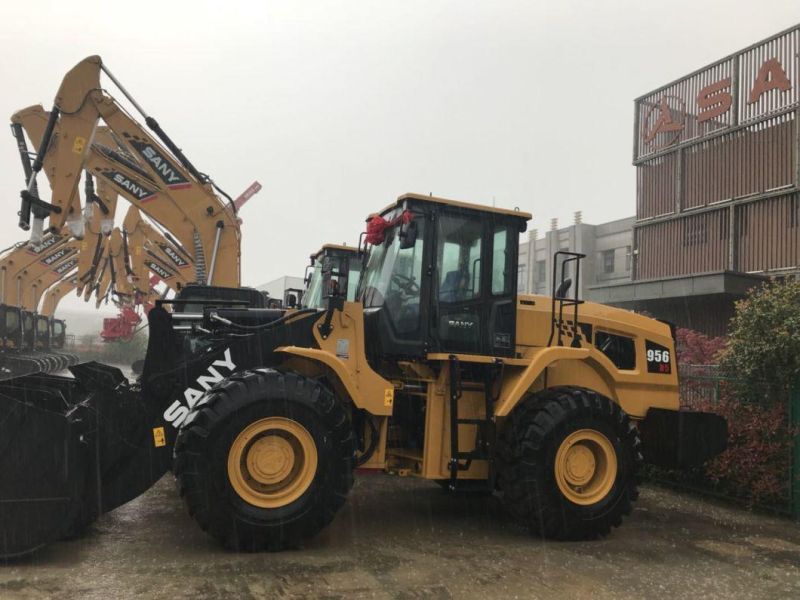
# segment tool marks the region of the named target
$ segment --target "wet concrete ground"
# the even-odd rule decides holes
[[[375,475],[360,476],[347,504],[330,528],[304,550],[273,554],[238,555],[221,549],[188,518],[168,476],[146,495],[100,519],[81,540],[57,543],[26,561],[0,567],[0,598],[329,598],[391,598],[405,599],[488,598],[800,598],[800,524],[749,513],[655,487],[644,487],[634,515],[605,540],[587,543],[553,543],[531,538],[511,523],[493,499],[448,497],[434,483]]]

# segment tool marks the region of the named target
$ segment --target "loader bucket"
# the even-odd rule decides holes
[[[52,541],[77,534],[98,516],[119,506],[143,493],[165,473],[171,460],[171,447],[155,436],[153,429],[160,426],[162,408],[144,398],[137,385],[131,385],[118,369],[94,363],[84,363],[69,368],[74,376],[33,375],[0,382],[0,558],[12,558],[30,553]]]
[[[86,483],[87,446],[79,440],[81,424],[73,411],[69,411],[59,390],[3,385],[0,391],[0,557],[7,558],[22,556],[62,536],[79,511],[81,495]]]

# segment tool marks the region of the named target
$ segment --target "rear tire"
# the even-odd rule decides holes
[[[590,390],[570,387],[557,387],[532,394],[512,412],[500,436],[498,450],[498,474],[503,503],[510,514],[531,531],[548,538],[563,540],[592,539],[607,535],[612,528],[620,525],[623,517],[632,513],[632,503],[638,496],[634,475],[642,459],[640,442],[637,429],[616,403]]]
[[[295,374],[265,369],[234,374],[207,393],[188,417],[176,440],[174,469],[180,492],[190,514],[202,528],[229,548],[242,551],[278,550],[300,546],[331,522],[352,486],[356,444],[351,425],[343,406],[329,390],[318,382]]]

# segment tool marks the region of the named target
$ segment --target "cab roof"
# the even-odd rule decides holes
[[[358,249],[344,244],[333,244],[329,243],[327,244],[323,244],[321,248],[316,252],[309,256],[313,259],[321,255],[327,250],[333,250],[352,253],[354,254],[358,252]]]
[[[451,206],[472,210],[515,217],[528,221],[532,218],[532,214],[527,212],[511,209],[499,208],[478,204],[428,195],[412,193],[407,193],[398,197],[396,201],[388,205],[377,214],[384,214],[402,205],[405,201],[410,200],[417,202],[425,202]]]

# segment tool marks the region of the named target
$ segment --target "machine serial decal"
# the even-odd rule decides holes
[[[646,351],[647,369],[649,373],[671,374],[671,354],[669,349],[659,344],[646,340]]]
[[[202,389],[197,389],[193,387],[186,388],[183,393],[185,404],[178,400],[172,403],[163,414],[164,420],[170,423],[176,428],[180,426],[197,403],[213,385],[223,380],[223,375],[218,371],[216,367],[226,368],[229,371],[228,376],[235,371],[236,366],[232,360],[230,348],[227,348],[224,352],[224,358],[216,360],[208,367],[206,375],[199,376],[196,381],[196,385]]]

